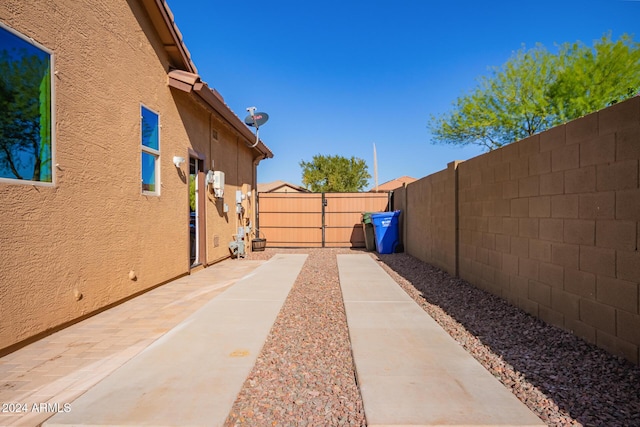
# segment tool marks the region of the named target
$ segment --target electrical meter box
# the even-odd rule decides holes
[[[223,197],[224,195],[225,177],[225,173],[221,171],[214,171],[213,176],[213,185],[214,193],[216,197]]]

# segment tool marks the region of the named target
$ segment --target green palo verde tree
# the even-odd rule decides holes
[[[579,42],[560,45],[555,55],[541,45],[528,50],[522,49],[517,52],[500,68],[494,68],[491,76],[481,78],[477,87],[469,93],[455,100],[451,111],[439,116],[431,116],[428,127],[433,136],[432,142],[457,145],[477,144],[491,150],[593,112],[636,95],[640,90],[640,44],[634,42],[630,36],[624,35],[614,42],[609,35],[605,35],[590,48]]]
[[[299,163],[302,169],[302,182],[305,187],[313,192],[356,192],[361,191],[367,186],[370,175],[365,161],[359,158],[353,157],[349,159],[338,155],[332,156],[326,156],[318,154],[313,156],[312,161],[308,162],[302,161]]]

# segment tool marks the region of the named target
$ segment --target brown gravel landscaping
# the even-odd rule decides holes
[[[275,322],[253,369],[245,383],[227,420],[227,425],[268,426],[365,426],[362,400],[356,382],[344,307],[339,283],[336,253],[350,253],[350,250],[325,250],[277,251],[291,253],[309,253],[308,257]],[[269,258],[276,250],[252,253],[251,259]]]
[[[549,426],[640,426],[640,367],[612,355],[558,328],[547,325],[501,299],[474,287],[406,254],[379,255],[371,254],[399,285],[459,343]],[[305,253],[309,256],[278,316],[254,368],[244,385],[227,420],[227,425],[274,426],[315,426],[366,425],[361,397],[356,383],[345,313],[338,278],[336,253],[360,253],[349,249],[306,249],[292,250],[268,249],[248,255],[252,259],[267,259],[276,253]]]

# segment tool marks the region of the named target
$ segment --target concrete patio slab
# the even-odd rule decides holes
[[[436,323],[424,310],[417,305],[369,255],[340,255],[338,259],[339,272],[357,377],[361,391],[368,426],[544,426],[545,424],[485,369]]]
[[[167,333],[72,403],[72,411],[55,415],[43,425],[48,426],[94,426],[143,425],[166,426],[214,426],[223,425],[244,382],[253,366],[279,311],[307,257],[303,254],[278,254],[209,302],[179,325]]]

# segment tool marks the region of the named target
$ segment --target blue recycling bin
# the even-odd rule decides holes
[[[386,212],[372,213],[371,216],[374,228],[375,237],[376,251],[381,254],[389,254],[393,253],[400,242],[399,239],[399,220],[400,210],[390,212]]]

